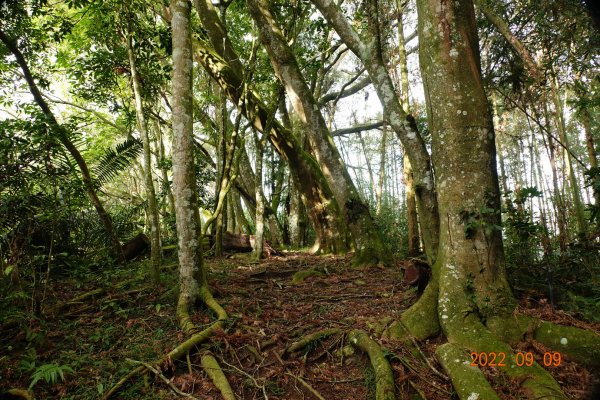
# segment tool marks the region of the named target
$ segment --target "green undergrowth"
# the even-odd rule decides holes
[[[11,318],[16,321],[12,326],[3,326],[0,345],[3,349],[0,359],[0,391],[13,388],[25,389],[30,388],[37,398],[87,399],[98,398],[133,367],[126,359],[145,361],[159,358],[178,343],[178,328],[174,310],[176,292],[171,289],[177,285],[176,268],[162,269],[162,285],[158,289],[150,284],[148,259],[121,266],[108,266],[102,269],[88,270],[87,274],[79,268],[69,277],[62,277],[60,283],[48,284],[46,299],[42,302],[41,315],[36,316],[27,306],[26,302],[16,303],[0,312],[0,317],[4,320]],[[148,379],[131,381],[118,396],[123,399],[148,399],[169,398],[152,387],[148,387]],[[80,301],[69,304],[70,300],[95,290],[95,294]],[[163,265],[173,264],[177,259],[171,258],[163,261]],[[12,313],[16,309],[20,310],[18,314]]]

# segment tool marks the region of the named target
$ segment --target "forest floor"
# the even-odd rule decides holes
[[[206,260],[215,297],[230,315],[227,327],[191,356],[175,362],[174,371],[163,372],[171,381],[171,385],[199,399],[222,399],[221,395],[200,367],[200,352],[211,351],[219,362],[239,399],[318,399],[337,400],[374,399],[375,377],[367,356],[349,352],[345,334],[353,329],[363,329],[382,346],[394,372],[398,399],[456,399],[449,381],[434,356],[435,347],[443,341],[442,337],[418,343],[421,352],[412,352],[399,342],[384,337],[385,328],[418,298],[416,291],[402,283],[402,260],[389,268],[352,269],[349,257],[320,257],[291,252],[284,257],[272,257],[259,263],[253,262],[245,255]],[[65,381],[52,384],[41,380],[32,388],[37,399],[97,399],[135,366],[135,361],[153,362],[186,339],[174,319],[177,280],[175,258],[165,261],[163,285],[158,290],[151,285],[144,272],[147,260],[111,271],[98,271],[92,281],[89,274],[68,280],[57,279],[47,288],[43,319],[33,320],[26,331],[0,328],[0,389],[27,388],[36,369],[45,364],[68,365],[74,372],[65,372]],[[124,399],[168,399],[181,397],[154,375],[133,377],[113,398]],[[547,368],[571,399],[584,399],[591,383],[590,371],[563,359],[560,366]],[[536,315],[548,320],[600,331],[600,324],[587,324],[576,320],[544,303],[523,299],[521,312]],[[489,366],[484,371],[503,400],[524,398],[517,382],[513,382]],[[289,354],[288,347],[304,335],[336,327],[339,331],[306,347],[302,351]],[[536,360],[541,360],[546,348],[527,338],[516,351],[533,352]],[[301,283],[291,283],[295,272],[312,268],[321,271],[322,275],[309,277]],[[194,321],[201,327],[209,324],[214,317],[202,309],[194,313]]]

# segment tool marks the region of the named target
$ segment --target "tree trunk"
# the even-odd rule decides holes
[[[403,171],[405,186],[407,221],[408,249],[407,255],[411,257],[417,256],[420,252],[420,240],[417,209],[413,174],[409,157],[405,149],[403,157]],[[407,55],[405,45],[403,18],[400,1],[397,0],[398,13],[398,44],[400,71],[401,100],[403,109],[408,113],[410,109],[409,98],[409,87],[408,76]]]
[[[0,39],[15,57],[22,71],[34,99],[58,135],[59,139],[76,162],[81,172],[83,185],[92,204],[96,210],[111,244],[113,254],[119,262],[124,262],[125,258],[123,254],[122,247],[114,230],[110,216],[106,211],[101,201],[97,195],[95,187],[86,162],[77,148],[69,138],[66,129],[58,123],[55,117],[38,88],[29,69],[28,65],[23,55],[17,46],[17,41],[8,37],[1,29],[0,32]]]
[[[284,86],[295,110],[303,124],[310,146],[310,150],[314,153],[317,160],[323,167],[324,174],[339,204],[357,250],[354,260],[355,265],[385,263],[390,261],[389,254],[370,214],[368,206],[363,202],[343,163],[318,106],[302,74],[292,51],[270,12],[268,6],[264,0],[249,0],[249,12],[259,28],[259,37],[266,49],[276,74]]]
[[[147,123],[143,107],[141,81],[137,69],[131,33],[128,33],[126,39],[127,49],[130,67],[133,91],[135,100],[135,105],[138,127],[143,146],[143,163],[144,185],[148,203],[147,211],[149,217],[151,249],[151,274],[155,284],[160,284],[160,278],[161,249],[160,232],[160,225],[159,216],[152,174],[152,163],[150,142]]]
[[[255,168],[256,205],[255,218],[255,237],[253,249],[253,256],[256,260],[260,260],[263,256],[264,234],[264,202],[262,186],[263,184],[263,168],[264,150],[267,134],[263,132],[262,137],[258,137],[258,132],[255,132],[256,161]]]
[[[312,250],[316,252],[335,253],[345,252],[348,247],[346,235],[339,233],[348,231],[341,216],[339,206],[317,162],[305,151],[296,137],[276,120],[274,120],[268,133],[269,139],[281,157],[287,161],[295,185],[300,189],[308,211],[308,215],[315,230],[316,240]],[[195,42],[195,55],[197,60],[221,86],[231,101],[238,107],[240,112],[260,131],[264,133],[268,117],[273,114],[254,92],[243,83],[243,69],[240,62],[223,30],[214,7],[210,1],[197,0],[195,3],[202,22],[215,49],[225,45],[224,53],[220,54],[200,41]],[[231,59],[231,63],[226,62],[224,58]]]
[[[388,135],[387,127],[384,125],[380,146],[380,164],[378,180],[376,190],[376,214],[379,215],[382,208],[386,174],[385,170],[386,168],[386,155]]]
[[[472,0],[417,0],[420,47],[420,61],[432,137],[432,152],[439,192],[438,196],[440,216],[440,245],[437,259],[432,271],[432,281],[417,304],[403,314],[402,319],[408,330],[420,337],[437,332],[434,321],[438,321],[449,342],[474,352],[504,352],[507,356],[506,367],[499,367],[500,371],[519,382],[529,397],[565,398],[556,382],[538,363],[527,369],[516,367],[512,349],[498,337],[517,341],[525,331],[515,333],[514,300],[506,279],[502,238],[500,227],[500,202],[498,178],[496,168],[495,135],[481,76],[478,41]],[[449,374],[462,399],[472,398],[474,393],[492,393],[485,381],[479,383],[466,379],[473,385],[464,388],[465,378],[476,368],[460,371],[459,366],[470,360],[467,353],[453,352],[451,356],[440,351],[438,357]],[[544,322],[532,327],[534,337],[550,344]],[[591,334],[592,346],[600,352],[600,336]],[[580,337],[588,336],[579,332]],[[497,398],[490,394],[487,398]],[[572,340],[564,338],[566,343]]]
[[[172,147],[173,169],[173,181],[176,211],[180,284],[180,290],[177,308],[177,315],[181,328],[188,333],[195,327],[189,316],[189,310],[199,294],[199,288],[207,286],[203,263],[200,235],[200,220],[196,194],[197,190],[195,179],[192,133],[193,112],[192,77],[192,50],[190,21],[191,15],[189,1],[171,1],[173,54],[173,80],[172,97],[173,143]]]
[[[217,84],[213,84],[214,91],[218,93],[219,101],[216,107],[216,123],[217,127],[216,134],[216,162],[217,170],[215,182],[215,198],[218,200],[221,188],[221,184],[225,178],[227,158],[227,135],[229,122],[226,99],[226,95],[222,91]],[[223,252],[222,244],[223,240],[223,213],[218,214],[213,230],[215,238],[215,256],[222,256]],[[215,203],[215,208],[218,206]]]
[[[311,0],[334,28],[342,40],[361,61],[367,70],[383,107],[386,118],[405,148],[410,158],[413,174],[418,208],[420,216],[422,238],[425,250],[430,263],[434,262],[438,246],[439,219],[433,175],[430,158],[422,138],[418,131],[414,118],[406,113],[402,107],[397,95],[391,78],[386,67],[381,49],[377,0],[368,0],[367,5],[367,17],[369,21],[369,43],[364,43],[335,2],[326,0]]]
[[[168,206],[168,210],[171,215],[175,215],[175,204],[171,186],[170,185],[168,175],[168,169],[164,164],[166,157],[163,136],[159,121],[155,119],[155,129],[157,137],[157,152],[158,162],[161,166],[160,167],[162,181],[166,191],[167,195]]]
[[[570,186],[577,224],[579,234],[585,236],[588,230],[588,226],[578,182],[575,172],[571,154],[569,140],[566,128],[564,109],[560,95],[558,91],[557,79],[551,80],[551,90],[555,109],[556,125],[560,140],[564,147],[564,158]]]

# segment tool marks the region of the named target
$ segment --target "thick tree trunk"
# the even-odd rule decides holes
[[[339,253],[347,250],[346,226],[342,218],[338,204],[316,160],[303,150],[302,146],[296,137],[276,120],[274,120],[268,133],[269,139],[281,157],[287,161],[294,183],[300,190],[316,234],[314,252]],[[265,130],[268,118],[272,113],[254,92],[243,83],[243,69],[235,53],[219,22],[219,18],[210,1],[195,0],[199,15],[212,43],[218,48],[224,44],[226,48],[225,53],[231,55],[231,65],[222,56],[203,42],[197,41],[195,54],[196,58],[223,89],[229,98],[239,109],[242,114],[261,132]]]
[[[335,2],[326,0],[311,0],[336,31],[341,39],[362,62],[367,70],[384,109],[384,114],[390,125],[402,143],[410,159],[413,173],[417,203],[420,216],[422,239],[428,259],[432,264],[435,259],[438,246],[439,220],[433,174],[430,158],[422,138],[419,133],[413,117],[407,114],[402,107],[397,95],[391,78],[384,63],[381,49],[377,0],[368,0],[367,5],[367,15],[369,19],[369,43],[364,43]]]
[[[538,363],[527,369],[516,367],[512,349],[496,335],[506,340],[518,340],[527,329],[532,329],[536,338],[555,348],[557,344],[545,336],[548,330],[542,322],[528,327],[515,324],[514,309],[515,303],[506,279],[500,220],[500,201],[493,125],[481,77],[477,32],[472,1],[418,0],[420,51],[420,61],[432,137],[432,151],[437,181],[440,216],[440,245],[437,259],[432,272],[435,285],[430,284],[419,302],[403,315],[402,320],[409,331],[418,336],[435,333],[435,326],[429,321],[437,320],[450,343],[475,352],[505,352],[507,366],[498,368],[506,375],[519,381],[527,395],[533,398],[565,398],[555,380]],[[472,398],[480,393],[489,393],[489,387],[482,379],[472,380],[467,378],[475,369],[461,370],[460,365],[470,360],[467,354],[454,351],[450,357],[441,347],[438,355],[462,399]],[[571,333],[579,339],[589,341],[590,349],[600,352],[600,336],[579,331]],[[570,343],[574,339],[563,336],[563,343]],[[463,386],[466,378],[471,387]]]
[[[189,317],[189,309],[198,295],[201,287],[206,287],[207,283],[203,266],[202,249],[200,238],[200,221],[196,193],[192,133],[192,49],[190,20],[191,16],[190,3],[183,0],[176,0],[171,3],[173,42],[173,80],[172,97],[173,143],[172,147],[173,169],[173,181],[176,211],[180,281],[180,291],[177,309],[177,316],[182,329],[187,332],[193,330],[195,326]]]
[[[97,195],[95,187],[86,162],[77,148],[69,138],[68,133],[64,127],[59,124],[38,88],[29,69],[29,67],[23,55],[17,46],[17,41],[8,37],[1,29],[0,31],[0,40],[11,52],[15,57],[22,71],[34,99],[48,120],[51,126],[55,129],[60,141],[75,160],[81,172],[84,188],[102,223],[106,233],[111,243],[113,254],[119,262],[124,262],[125,258],[123,254],[122,247],[114,230],[111,218],[104,208],[103,204]]]
[[[356,254],[354,262],[358,265],[367,264],[387,263],[390,261],[388,252],[370,214],[368,206],[363,202],[343,163],[318,106],[301,72],[294,55],[268,8],[265,0],[248,0],[249,10],[254,20],[259,27],[259,37],[266,49],[276,74],[284,86],[287,93],[297,114],[304,125],[311,152],[315,154],[316,159],[323,167],[324,174],[339,204],[356,247]]]
[[[152,173],[152,163],[150,142],[148,128],[143,107],[141,81],[137,69],[131,33],[129,33],[126,38],[127,49],[130,67],[133,91],[135,100],[135,105],[138,127],[143,146],[143,163],[144,185],[148,203],[147,212],[149,217],[151,249],[151,272],[152,278],[157,285],[160,281],[161,246],[160,233],[160,226],[159,215]]]

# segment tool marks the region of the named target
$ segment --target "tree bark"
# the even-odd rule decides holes
[[[439,217],[431,161],[423,140],[419,133],[413,117],[407,114],[402,107],[397,95],[391,78],[384,63],[381,49],[377,0],[368,0],[367,5],[367,13],[369,20],[369,42],[365,43],[354,29],[336,3],[328,0],[312,0],[313,3],[334,28],[342,40],[361,61],[367,70],[384,109],[384,115],[406,150],[412,165],[418,209],[421,217],[422,236],[425,250],[430,263],[434,262],[438,247]]]
[[[122,247],[115,232],[110,216],[106,211],[96,192],[93,181],[86,163],[83,157],[77,148],[69,138],[68,133],[64,127],[59,124],[38,88],[29,69],[27,62],[18,47],[16,40],[10,38],[0,29],[0,39],[15,57],[22,71],[34,99],[58,135],[59,139],[75,160],[81,172],[83,185],[92,204],[96,210],[111,244],[113,254],[119,262],[124,262],[125,258],[123,254]]]
[[[315,229],[316,239],[312,252],[338,253],[343,252],[348,248],[345,223],[341,217],[339,206],[317,162],[304,150],[296,137],[276,120],[274,120],[268,133],[269,139],[281,157],[287,161],[294,182],[301,192],[312,224]],[[219,84],[233,103],[238,107],[240,112],[260,131],[264,132],[268,117],[272,113],[262,101],[259,96],[243,83],[243,69],[227,37],[222,36],[223,31],[219,26],[219,19],[210,1],[199,1],[195,2],[200,17],[212,43],[225,44],[227,48],[226,54],[234,54],[230,65],[225,59],[206,43],[201,41],[196,42],[195,57]],[[214,24],[217,28],[211,29]]]
[[[515,303],[506,278],[500,220],[500,201],[493,124],[482,81],[473,1],[417,0],[420,47],[420,61],[432,137],[432,151],[437,183],[440,215],[440,245],[437,259],[432,272],[436,286],[429,285],[418,303],[402,315],[402,320],[409,331],[419,336],[436,332],[422,320],[437,319],[449,342],[475,352],[488,351],[507,353],[507,366],[498,368],[506,375],[519,381],[530,397],[565,398],[556,382],[538,363],[526,370],[516,367],[512,349],[503,341],[510,337]],[[464,377],[452,364],[463,362],[462,358],[441,357],[445,366],[457,388]],[[536,337],[550,343],[544,336],[544,322],[532,328]],[[490,390],[473,381],[472,392],[460,395],[465,399],[480,389]],[[427,296],[435,301],[428,303],[420,302]],[[600,340],[597,334],[592,341],[598,344]],[[432,293],[437,285],[439,293]],[[522,329],[512,340],[522,334]]]
[[[171,4],[171,24],[173,35],[173,75],[172,100],[173,142],[172,147],[173,169],[173,180],[177,227],[180,282],[180,291],[177,309],[177,315],[180,325],[184,331],[191,332],[195,326],[189,317],[189,310],[203,287],[207,287],[207,283],[203,265],[200,222],[196,193],[197,191],[195,179],[192,133],[193,109],[192,80],[192,48],[190,20],[191,16],[191,7],[189,2],[184,0],[173,0]]]
[[[564,111],[562,101],[559,93],[557,79],[551,80],[551,89],[555,110],[555,117],[556,125],[560,140],[564,147],[563,153],[570,185],[571,197],[574,206],[576,219],[577,223],[578,233],[583,236],[587,235],[588,227],[587,220],[585,216],[584,208],[579,187],[579,183],[576,177],[570,149],[569,139],[566,130]]]
[[[276,74],[284,86],[287,93],[297,114],[304,125],[311,152],[315,154],[316,159],[323,167],[324,174],[339,204],[353,240],[356,247],[355,264],[375,264],[382,262],[386,264],[390,261],[389,254],[370,214],[368,206],[363,202],[343,163],[315,99],[302,74],[292,51],[269,10],[265,0],[248,0],[249,10],[252,17],[259,28],[259,37],[266,49]]]
[[[129,60],[132,84],[135,101],[135,106],[139,132],[142,140],[143,150],[143,163],[144,185],[148,203],[147,209],[149,218],[151,249],[151,274],[155,284],[159,284],[160,280],[161,247],[160,232],[160,223],[152,172],[152,163],[150,142],[147,123],[143,106],[141,81],[139,75],[133,47],[133,40],[130,31],[125,38]]]

